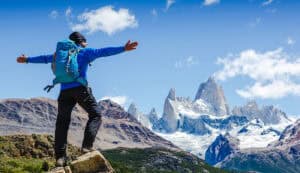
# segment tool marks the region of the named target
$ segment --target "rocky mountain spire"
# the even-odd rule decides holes
[[[138,111],[136,105],[133,103],[132,102],[128,108],[128,111],[127,112],[135,117],[137,117]]]
[[[176,100],[175,89],[173,88],[171,89],[170,89],[169,93],[166,99],[165,98],[164,109],[162,120],[165,125],[165,130],[168,132],[173,132],[177,130],[178,126],[178,120],[177,116],[178,116],[176,111],[176,107],[174,106],[174,102],[176,102]]]
[[[170,90],[167,98],[172,100],[176,100],[175,88],[171,88]]]
[[[213,108],[216,114],[217,115],[221,116],[223,115],[227,115],[230,113],[229,109],[222,87],[217,84],[213,77],[210,77],[207,81],[207,82],[200,84],[199,88],[196,95],[195,100],[201,99],[205,101],[210,104]]]
[[[276,124],[280,123],[281,120],[290,121],[291,121],[284,112],[277,108],[273,106],[263,106],[261,109],[258,105],[253,99],[252,101],[250,101],[244,106],[239,107],[235,107],[232,111],[232,114],[237,115],[241,115],[246,116],[249,120],[258,119],[262,120],[265,124]]]
[[[158,120],[158,116],[156,111],[155,108],[152,108],[149,114],[148,115],[149,119],[152,124],[156,124]]]

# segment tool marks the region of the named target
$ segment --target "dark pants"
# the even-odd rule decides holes
[[[88,114],[89,119],[88,119],[84,133],[84,137],[83,141],[82,146],[88,148],[92,147],[96,136],[98,131],[101,124],[101,116],[99,107],[92,93],[91,89],[83,86],[74,88],[68,89],[61,91],[58,100],[58,113],[56,122],[55,137],[55,154],[57,159],[66,155],[67,139],[67,135],[71,118],[71,112],[77,102]]]

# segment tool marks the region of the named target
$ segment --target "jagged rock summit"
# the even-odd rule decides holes
[[[165,100],[162,118],[159,120],[158,125],[154,123],[154,129],[159,129],[159,130],[171,133],[176,131],[184,125],[185,120],[189,120],[193,121],[199,118],[204,115],[211,115],[216,117],[216,118],[228,116],[230,112],[223,90],[216,82],[211,76],[206,82],[201,84],[196,95],[195,100],[192,100],[188,98],[182,97],[177,97],[176,93],[174,88],[171,88]],[[203,122],[199,121],[196,125],[203,126]]]
[[[169,93],[166,99],[165,98],[164,108],[164,112],[162,118],[163,123],[164,121],[165,126],[164,126],[166,131],[169,132],[173,132],[177,130],[178,126],[178,117],[176,107],[174,104],[176,103],[176,99],[175,90],[173,87],[172,89],[170,89]]]
[[[247,117],[250,121],[255,119],[259,119],[263,121],[266,124],[277,124],[283,121],[291,121],[284,112],[277,108],[273,106],[264,106],[260,108],[256,102],[257,101],[249,101],[245,106],[237,107],[233,108],[232,113],[232,114],[237,115],[242,115]]]
[[[148,113],[149,120],[152,124],[156,124],[158,120],[158,115],[155,108],[152,108],[149,114]]]
[[[225,158],[218,166],[225,168],[229,168],[234,170],[238,170],[242,172],[246,171],[267,172],[293,173],[300,173],[300,120],[297,120],[295,123],[287,127],[282,133],[279,139],[275,142],[269,145],[268,147],[260,148],[243,149],[238,151],[234,153],[229,157]]]
[[[239,140],[237,139],[236,139],[228,134],[222,135],[221,133],[215,140],[208,148],[205,154],[205,158],[206,162],[212,165],[214,165],[221,161],[222,161],[227,157],[237,151],[238,151]]]
[[[223,89],[222,88],[222,87],[218,85],[213,77],[210,77],[207,81],[207,82],[200,84],[199,88],[196,94],[195,101],[199,99],[201,99],[205,101],[211,105],[216,113],[216,115],[221,115],[219,116],[227,115],[230,113],[228,104],[227,104]]]
[[[129,107],[128,108],[127,112],[133,116],[143,125],[148,128],[151,128],[151,124],[149,118],[141,112],[138,109],[135,103],[131,103]]]

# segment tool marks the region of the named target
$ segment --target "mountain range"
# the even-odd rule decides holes
[[[119,105],[109,100],[104,100],[99,102],[99,106],[101,107],[102,120],[102,124],[96,138],[95,145],[96,148],[107,149],[119,147],[139,148],[154,147],[163,147],[178,150],[177,146],[157,135],[140,123],[137,119],[127,112]],[[33,98],[31,99],[6,99],[0,100],[0,135],[29,134],[35,133],[40,134],[54,134],[55,124],[57,113],[57,102],[54,100],[46,98]],[[68,134],[68,140],[73,144],[80,146],[83,138],[84,128],[88,118],[87,114],[78,104],[73,110],[69,133]]]
[[[147,115],[139,110],[133,102],[126,111],[119,105],[109,100],[103,100],[99,102],[102,116],[102,125],[96,138],[95,147],[103,150],[121,147],[130,148],[138,148],[161,147],[176,151],[184,150],[192,153],[214,166],[241,171],[272,172],[299,172],[300,148],[300,120],[296,121],[281,110],[272,105],[266,106],[260,106],[254,101],[250,101],[243,106],[236,106],[230,109],[222,89],[212,77],[200,85],[194,100],[184,97],[177,97],[175,88],[171,88],[164,102],[162,115],[158,115],[157,111],[153,107]],[[54,132],[57,109],[57,101],[46,98],[34,98],[30,99],[0,99],[0,135],[29,134],[35,133],[42,134],[53,134]],[[73,111],[68,140],[71,143],[80,147],[87,118],[86,112],[81,107],[76,106]]]
[[[170,89],[165,101],[162,115],[152,114],[150,122],[150,114],[142,114],[135,105],[134,111],[139,112],[132,115],[139,117],[140,122],[148,126],[152,125],[151,129],[157,134],[168,140],[172,141],[177,146],[193,153],[206,160],[209,164],[226,168],[247,171],[262,171],[262,169],[257,169],[255,166],[251,167],[252,160],[256,160],[259,166],[259,158],[263,152],[266,157],[262,157],[266,162],[265,170],[276,170],[275,164],[268,164],[275,150],[278,155],[285,153],[290,153],[291,148],[296,155],[284,155],[287,157],[277,157],[277,162],[285,162],[285,158],[289,158],[288,166],[293,167],[298,157],[296,157],[300,148],[296,145],[289,146],[286,141],[299,141],[299,137],[291,138],[282,136],[291,136],[291,134],[300,129],[294,119],[289,117],[286,113],[273,105],[265,106],[259,106],[254,100],[250,101],[243,106],[236,106],[231,109],[228,104],[224,93],[222,87],[218,85],[214,78],[210,77],[206,82],[200,84],[194,100],[188,98],[176,96],[176,92],[174,88]],[[244,168],[245,163],[249,163],[248,167]],[[239,162],[242,157],[244,162]]]
[[[98,104],[101,108],[102,124],[94,144],[95,148],[100,149],[112,164],[116,172],[172,172],[176,171],[183,172],[202,172],[221,173],[226,171],[212,167],[196,156],[179,148],[171,142],[157,135],[149,129],[141,124],[136,118],[127,112],[119,105],[109,100],[102,100]],[[33,98],[31,99],[4,99],[0,100],[0,171],[9,172],[27,172],[33,172],[40,172],[41,169],[52,168],[54,163],[53,156],[53,137],[57,111],[57,101],[46,98]],[[71,122],[68,137],[68,142],[76,147],[77,152],[81,144],[84,128],[88,117],[85,111],[81,107],[77,106],[73,109]],[[156,111],[152,110],[149,117],[155,117]]]

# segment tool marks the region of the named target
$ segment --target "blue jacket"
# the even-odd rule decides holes
[[[109,56],[121,53],[125,51],[125,49],[122,45],[122,47],[111,47],[98,49],[88,48],[84,48],[80,50],[77,57],[80,73],[80,75],[86,79],[87,79],[87,77],[86,73],[88,68],[88,64],[98,58],[102,57]],[[28,57],[27,62],[30,63],[52,63],[53,55],[53,54],[49,55],[45,55],[34,57]],[[81,85],[80,83],[76,82],[72,82],[70,83],[62,83],[61,86],[61,90],[63,90],[76,87]]]

